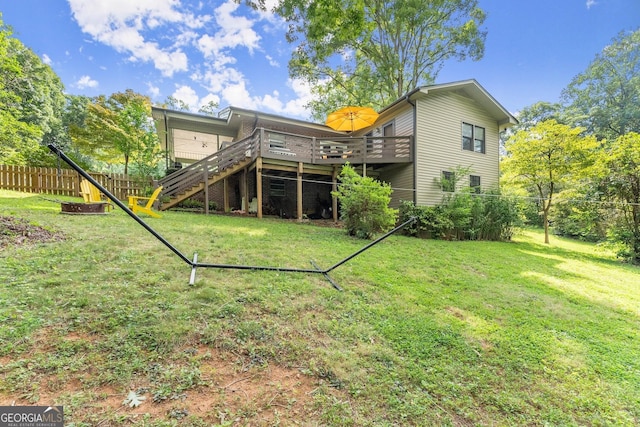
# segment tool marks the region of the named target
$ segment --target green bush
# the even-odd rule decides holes
[[[496,193],[488,192],[480,196],[467,193],[460,193],[451,195],[445,198],[441,204],[436,206],[416,206],[413,202],[403,201],[400,210],[400,221],[406,221],[413,216],[418,220],[404,228],[404,233],[408,235],[418,237],[451,240],[509,240],[513,232],[513,228],[520,222],[515,202],[508,198],[502,197]]]
[[[202,200],[194,199],[185,199],[178,204],[177,207],[185,209],[200,209],[204,210],[205,205]],[[209,201],[209,211],[217,211],[217,205],[215,201]]]
[[[359,238],[370,239],[376,233],[389,231],[395,224],[398,211],[389,207],[392,190],[388,184],[379,182],[370,177],[360,177],[350,165],[346,164],[342,169],[339,178],[340,183],[337,190],[331,194],[337,197],[341,205],[341,217],[348,234]]]
[[[599,187],[594,186],[583,186],[585,187],[568,189],[559,193],[556,199],[551,216],[554,234],[594,242],[604,241],[607,237],[607,230],[609,226],[615,223],[615,211],[597,203],[592,203],[591,200],[598,200],[601,196]]]

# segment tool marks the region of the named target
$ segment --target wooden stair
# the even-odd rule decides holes
[[[163,186],[162,199],[170,198],[161,204],[161,210],[166,210],[202,191],[209,186],[239,171],[251,164],[257,156],[257,145],[259,141],[258,136],[254,135],[233,144],[201,160],[171,174],[158,181],[158,185]]]
[[[205,187],[204,182],[200,182],[200,183],[180,193],[176,194],[169,199],[169,201],[163,201],[160,210],[167,210],[181,202],[204,190]],[[218,182],[244,168],[254,160],[250,157],[248,157],[242,161],[236,162],[231,166],[219,172],[209,175],[207,186],[210,186]]]

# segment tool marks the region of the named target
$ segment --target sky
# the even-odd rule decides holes
[[[129,89],[147,95],[157,104],[172,96],[185,102],[194,111],[211,101],[217,102],[220,109],[232,106],[302,119],[311,117],[305,106],[310,98],[309,88],[303,82],[289,78],[287,64],[293,47],[284,40],[287,24],[270,12],[255,11],[232,0],[0,0],[0,13],[5,24],[13,28],[14,36],[41,57],[61,78],[67,93],[86,96],[107,95]],[[640,29],[640,0],[479,0],[479,5],[488,15],[484,25],[487,34],[484,57],[479,61],[447,61],[437,77],[436,84],[475,79],[512,114],[538,101],[559,102],[563,89],[622,31]],[[267,0],[267,5],[273,5],[277,0]]]

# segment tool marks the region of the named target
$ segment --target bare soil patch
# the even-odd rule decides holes
[[[65,409],[65,421],[103,426],[132,425],[153,421],[176,421],[199,420],[209,425],[244,425],[257,426],[318,424],[319,413],[314,401],[314,395],[320,386],[319,379],[305,374],[298,369],[280,366],[271,363],[258,366],[243,363],[243,356],[207,346],[192,349],[194,359],[198,360],[202,383],[167,399],[155,400],[152,392],[153,386],[144,374],[132,380],[128,387],[105,384],[98,386],[88,386],[93,367],[88,366],[84,369],[67,375],[59,373],[42,375],[29,387],[34,393],[11,393],[6,390],[0,392],[0,405],[63,405]],[[45,332],[34,339],[34,345],[29,354],[46,353],[55,358],[55,352],[48,343]],[[136,392],[142,399],[139,405],[131,406],[125,400],[130,391]],[[74,341],[80,340],[95,341],[96,337],[71,333],[67,338]],[[2,357],[0,361],[5,367],[13,361],[11,357]],[[167,363],[175,364],[175,360]]]
[[[61,232],[55,232],[36,225],[30,224],[27,220],[13,217],[0,215],[0,250],[10,246],[16,246],[64,240],[65,238]]]

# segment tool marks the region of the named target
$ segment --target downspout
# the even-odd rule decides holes
[[[416,139],[417,131],[417,108],[416,103],[412,102],[408,94],[405,97],[405,101],[413,107],[413,142],[412,146],[413,170],[413,202],[416,206],[417,202],[417,148],[416,150],[417,142],[417,137]]]

